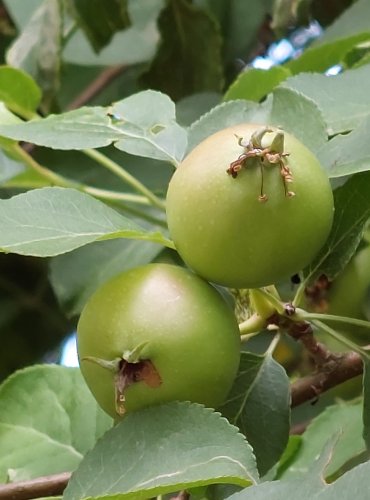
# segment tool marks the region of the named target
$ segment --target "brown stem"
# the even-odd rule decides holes
[[[271,324],[277,325],[280,329],[284,331],[293,338],[301,343],[309,353],[315,364],[319,367],[326,365],[330,362],[335,362],[339,356],[327,349],[325,345],[317,341],[313,333],[312,325],[307,321],[298,321],[294,320],[294,316],[295,308],[289,304],[285,304],[286,315],[284,316],[277,314],[277,313],[270,317],[268,321]]]
[[[67,105],[66,110],[71,110],[76,109],[84,105],[90,101],[95,97],[106,87],[118,76],[126,69],[126,66],[122,65],[105,68],[96,79],[91,82],[78,96]]]
[[[23,481],[0,485],[0,500],[25,500],[43,497],[63,495],[62,494],[67,485],[71,475],[71,473],[61,473],[53,475],[41,477],[27,481]]]
[[[295,308],[290,304],[285,304],[285,315],[275,314],[269,318],[268,322],[272,325],[276,325],[296,340],[302,343],[316,364],[317,370],[315,373],[300,379],[291,385],[291,392],[292,408],[305,402],[316,398],[323,392],[363,373],[363,362],[362,358],[359,354],[351,351],[344,353],[334,353],[329,350],[315,338],[311,324],[306,321],[294,321]]]
[[[187,491],[183,490],[177,494],[177,495],[170,498],[170,500],[188,500],[190,498],[190,494]]]
[[[339,355],[335,355],[335,359],[330,359],[326,364],[322,365],[319,371],[313,374],[298,380],[292,384],[291,391],[292,407],[297,406],[307,401],[317,398],[318,395],[342,383],[363,373],[363,362],[361,356],[354,352],[348,352]]]
[[[338,358],[339,355],[328,350],[326,346],[322,343],[318,342],[314,336],[312,331],[308,331],[310,332],[305,333],[299,337],[299,340],[310,354],[315,363],[318,367],[326,365],[331,362],[335,362]]]

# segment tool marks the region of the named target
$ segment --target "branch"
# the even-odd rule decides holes
[[[332,352],[323,344],[317,341],[313,333],[313,329],[310,322],[303,320],[296,321],[295,316],[296,308],[289,303],[285,305],[285,315],[273,314],[268,320],[268,324],[270,325],[276,326],[289,335],[295,340],[301,343],[309,353],[315,364],[319,367],[325,366],[330,363],[336,361],[340,355]]]
[[[43,497],[62,495],[64,490],[66,487],[71,476],[70,472],[41,477],[27,481],[23,481],[0,485],[0,500],[25,500]]]
[[[109,67],[105,69],[98,75],[96,79],[92,81],[90,85],[89,85],[67,105],[66,110],[71,110],[76,109],[84,105],[90,101],[95,97],[126,69],[126,66],[121,65],[119,66],[115,66]]]
[[[190,494],[185,490],[181,490],[176,496],[170,497],[170,500],[189,500],[190,496]]]
[[[291,388],[292,408],[310,400],[317,399],[318,395],[342,383],[363,373],[363,362],[361,356],[354,352],[348,352],[343,354],[337,355],[335,359],[330,359],[326,364],[322,365],[320,371],[298,380],[292,384]]]
[[[275,325],[284,331],[293,338],[301,343],[309,353],[316,365],[317,371],[311,375],[305,377],[296,381],[291,387],[291,406],[294,407],[310,400],[316,399],[323,392],[363,373],[363,359],[360,353],[352,351],[341,353],[334,353],[327,349],[325,345],[317,341],[313,333],[313,329],[311,324],[305,320],[301,321],[295,319],[296,309],[293,304],[285,304],[285,316],[275,314],[268,319],[269,325]]]
[[[308,331],[306,331],[298,337],[299,342],[303,345],[318,368],[322,367],[326,367],[335,364],[341,356],[340,354],[332,352],[322,343],[317,340],[314,335],[312,329],[311,324]]]

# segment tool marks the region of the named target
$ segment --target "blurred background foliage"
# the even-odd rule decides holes
[[[281,64],[297,55],[319,35],[330,39],[357,32],[359,23],[369,21],[361,16],[361,9],[367,8],[363,0],[153,0],[20,0],[2,0],[0,4],[0,63],[23,69],[37,81],[43,92],[39,111],[43,114],[56,113],[86,105],[106,105],[144,89],[153,88],[169,94],[176,103],[178,122],[187,125],[218,103],[232,81],[246,68]],[[61,341],[74,330],[79,305],[63,302],[63,273],[68,267],[68,254],[49,261],[12,255],[0,255],[0,335],[2,346],[0,353],[0,380],[18,368],[42,360],[59,360]],[[55,171],[67,173],[73,170],[73,176],[100,187],[115,188],[116,178],[100,169],[77,151],[62,152],[32,147],[32,154]],[[160,167],[152,169],[153,161],[131,157],[111,148],[107,154],[120,155],[121,162],[155,192],[164,194],[172,169],[161,163]],[[115,255],[114,272],[124,267],[127,252],[136,253],[125,240],[92,245],[88,257],[81,249],[81,259],[75,259],[85,277],[95,270],[93,263],[104,261],[104,256]],[[282,344],[277,355],[283,364],[290,367],[292,351],[289,345]],[[145,259],[150,260],[157,257],[158,250],[144,244]],[[0,197],[5,198],[16,192],[10,186],[0,188]],[[342,18],[351,6],[358,9],[358,13]],[[76,295],[81,294],[80,283],[76,282]]]

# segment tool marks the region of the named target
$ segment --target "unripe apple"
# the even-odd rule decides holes
[[[78,325],[78,348],[81,370],[90,389],[102,408],[113,417],[148,406],[175,400],[187,400],[200,403],[210,407],[217,407],[224,401],[232,384],[238,368],[240,353],[240,331],[233,311],[214,287],[184,268],[166,264],[149,264],[123,273],[102,286],[91,298],[83,310]]]

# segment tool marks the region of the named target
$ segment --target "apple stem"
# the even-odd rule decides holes
[[[339,316],[327,314],[317,313],[311,313],[297,308],[297,313],[300,318],[310,320],[329,321],[333,321],[350,325],[363,327],[364,328],[370,329],[370,322],[365,320],[358,319],[349,317]]]
[[[308,282],[308,278],[305,279],[305,280],[300,283],[293,299],[292,304],[296,307],[300,305],[303,299]]]
[[[280,333],[276,333],[273,338],[270,344],[265,353],[265,355],[269,355],[272,356],[279,342],[281,337]]]
[[[246,320],[239,324],[239,329],[241,334],[242,342],[244,342],[256,335],[263,329],[266,327],[266,319],[260,316],[259,314],[255,313],[250,317]]]

